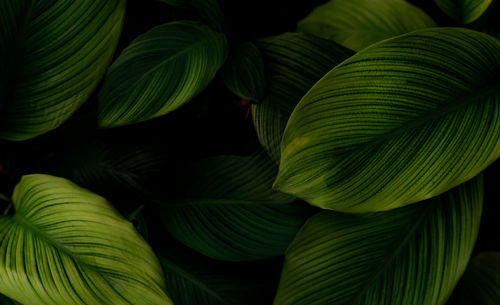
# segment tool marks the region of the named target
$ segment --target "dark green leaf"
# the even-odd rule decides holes
[[[291,202],[295,199],[270,189],[277,171],[275,164],[263,154],[250,157],[222,156],[202,160],[183,171],[176,189],[175,199],[165,202],[162,207],[162,214],[166,228],[179,240],[190,247],[211,258],[230,261],[241,261],[263,259],[283,254],[292,239],[309,214],[307,207]]]
[[[436,196],[474,177],[500,156],[500,42],[486,34],[458,28],[438,28],[417,31],[385,41],[363,50],[332,70],[307,93],[295,109],[287,125],[282,141],[280,170],[275,185],[276,189],[303,199],[316,206],[340,211],[361,212],[388,210]]]
[[[268,95],[261,105],[252,105],[252,116],[259,140],[274,161],[279,165],[280,155],[280,143],[287,122],[294,108],[303,96],[318,80],[339,63],[353,54],[353,52],[340,46],[332,41],[322,39],[311,35],[295,33],[287,33],[281,35],[259,40],[258,45],[264,57],[269,83]]]
[[[99,95],[99,126],[104,127],[114,127],[144,121],[173,111],[193,98],[205,88],[225,61],[226,55],[226,37],[222,34],[216,33],[206,26],[198,22],[188,21],[179,21],[158,26],[140,36],[131,43],[111,66],[107,74],[104,85]]]
[[[59,126],[75,112],[88,98],[104,74],[113,55],[121,30],[125,7],[125,0],[96,1],[92,0],[68,1],[46,0],[1,0],[0,6],[0,138],[11,140],[25,140],[47,132]]]
[[[387,212],[348,215],[326,211],[311,217],[297,235],[287,251],[280,284],[274,304],[279,305],[291,304],[296,305],[357,305],[380,304],[417,305],[441,305],[445,303],[465,269],[469,260],[478,232],[481,215],[483,195],[482,178],[477,178],[439,197],[414,205]]]
[[[217,31],[221,32],[225,32],[225,22],[223,13],[217,0],[159,0],[172,6],[190,10],[196,12],[200,19],[206,23],[211,26]]]
[[[238,46],[232,53],[225,65],[221,71],[221,75],[224,82],[228,89],[239,97],[252,101],[256,103],[260,103],[264,96],[266,88],[266,76],[260,51],[252,42],[247,42]]]
[[[356,51],[360,50],[376,42],[419,29],[436,26],[433,20],[417,7],[403,0],[332,0],[327,3],[318,7],[306,18],[299,22],[298,27],[299,31],[319,36],[320,37],[333,40],[344,46]]]

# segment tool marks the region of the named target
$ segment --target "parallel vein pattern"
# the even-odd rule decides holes
[[[418,31],[379,43],[355,55],[331,71],[308,92],[295,109],[288,123],[283,137],[280,170],[275,186],[279,190],[294,195],[320,207],[342,211],[361,212],[387,210],[423,200],[440,194],[472,178],[500,156],[500,42],[487,35],[463,29],[443,28]]]
[[[463,24],[467,24],[472,22],[481,16],[491,4],[492,0],[435,0],[436,4],[449,16],[462,23]]]
[[[161,210],[165,226],[181,242],[205,255],[219,260],[238,261],[261,259],[282,255],[294,236],[309,214],[307,207],[291,203],[295,198],[271,190],[271,186],[277,171],[275,164],[264,154],[249,157],[221,156],[203,160],[183,171],[183,176],[179,178],[179,183],[175,200],[166,201]]]
[[[131,223],[122,218],[105,199],[77,186],[65,179],[44,175],[25,175],[16,187],[12,198],[16,212],[14,216],[0,216],[0,293],[24,304],[66,305],[131,304],[172,304],[163,291],[164,285],[161,268],[151,249],[134,229]]]
[[[1,0],[0,5],[0,88],[0,138],[11,140],[24,140],[47,132],[57,127],[67,119],[86,101],[105,72],[114,52],[120,34],[125,8],[125,0],[95,1],[91,0],[71,1],[43,0]]]
[[[274,305],[356,305],[379,304],[418,305],[441,305],[445,303],[465,269],[469,260],[477,235],[481,217],[483,193],[482,186],[482,176],[468,182],[441,196],[418,204],[387,212],[346,215],[329,211],[325,211],[310,218],[299,232],[287,251],[282,276]]]
[[[105,82],[99,96],[99,123],[101,127],[112,127],[134,123],[150,119],[173,111],[193,98],[205,88],[215,75],[226,59],[226,39],[224,35],[213,31],[202,23],[189,21],[179,21],[158,26],[135,39],[120,55],[116,61],[112,64],[106,76]]]
[[[255,128],[260,142],[267,151],[272,159],[278,164],[280,159],[280,144],[286,124],[294,108],[307,91],[322,77],[339,63],[351,56],[353,52],[331,41],[322,39],[308,34],[292,33],[286,33],[281,35],[258,40],[258,46],[263,55],[266,71],[269,82],[268,95],[260,105],[252,105],[252,115]]]

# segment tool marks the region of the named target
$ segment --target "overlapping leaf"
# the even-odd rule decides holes
[[[329,211],[325,211],[310,218],[297,235],[287,251],[281,280],[274,305],[292,304],[297,305],[356,305],[379,304],[420,305],[441,305],[445,303],[465,269],[469,260],[478,232],[482,208],[482,178],[477,178],[441,196],[418,204],[387,212],[345,215]]]
[[[491,4],[492,0],[435,0],[436,4],[449,16],[462,23],[463,24],[467,24],[472,22],[481,16],[488,7]]]
[[[150,119],[171,112],[189,101],[205,88],[225,61],[226,55],[226,39],[224,35],[213,31],[202,23],[191,21],[179,21],[158,26],[140,36],[131,43],[111,66],[106,76],[105,82],[99,96],[99,126],[104,127],[112,127],[134,123]]]
[[[496,252],[483,252],[475,256],[471,261],[465,273],[457,287],[458,297],[460,304],[467,305],[471,304],[480,305],[495,305],[500,304],[500,253]]]
[[[262,52],[265,62],[267,76],[269,80],[269,86],[268,95],[260,105],[252,105],[252,116],[259,140],[274,161],[279,164],[280,154],[280,146],[282,135],[289,117],[295,107],[303,96],[318,80],[339,63],[353,54],[353,52],[340,46],[334,42],[306,34],[294,33],[287,33],[281,35],[258,40],[258,47]]]
[[[59,126],[75,112],[89,96],[105,72],[114,52],[121,29],[125,7],[125,0],[95,1],[91,0],[71,1],[41,0],[3,0],[0,5],[0,138],[11,140],[24,140],[47,132]]]
[[[148,245],[135,231],[132,225],[121,217],[109,204],[105,199],[77,186],[65,179],[44,175],[30,175],[23,177],[20,183],[15,188],[12,200],[16,211],[13,216],[0,216],[0,293],[24,304],[49,304],[53,305],[80,304],[172,304],[163,291],[164,283],[161,268],[155,256]]]
[[[242,263],[226,262],[210,259],[176,243],[167,242],[168,248],[160,252],[158,256],[166,274],[165,279],[169,294],[175,304],[204,305],[242,305],[271,304],[279,281],[281,259]]]
[[[231,261],[242,261],[269,258],[283,254],[286,248],[308,215],[308,209],[301,205],[290,203],[295,199],[270,189],[277,170],[275,164],[263,154],[250,157],[224,156],[210,158],[199,162],[182,172],[174,199],[164,203],[162,214],[166,228],[180,241],[203,254],[212,258]]]
[[[436,26],[433,20],[417,7],[403,0],[332,0],[327,3],[318,7],[306,18],[299,22],[298,27],[299,31],[319,36],[320,37],[333,40],[348,48],[358,51],[376,42],[402,34],[419,29]]]
[[[230,91],[242,98],[258,103],[262,102],[262,100],[266,92],[266,75],[262,58],[262,56],[258,48],[252,42],[246,42],[236,47],[221,71],[221,75],[225,84]]]
[[[314,86],[296,107],[287,125],[282,141],[280,170],[275,185],[276,189],[294,195],[320,207],[342,211],[362,212],[387,210],[436,196],[474,177],[500,155],[500,41],[484,34],[464,29],[445,28],[421,30],[382,42],[358,53],[332,70]]]

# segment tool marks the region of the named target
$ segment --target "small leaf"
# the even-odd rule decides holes
[[[225,61],[226,55],[226,37],[222,34],[216,33],[206,26],[198,22],[186,21],[179,21],[158,26],[140,36],[131,43],[111,66],[108,72],[102,89],[99,95],[99,126],[104,127],[114,127],[144,121],[170,112],[178,108],[193,98],[205,88]]]
[[[46,0],[1,0],[0,8],[0,138],[19,141],[35,137],[56,128],[66,120],[86,101],[103,76],[113,55],[121,31],[125,8],[125,0],[96,1],[92,0],[66,1]]]
[[[376,42],[419,29],[436,26],[433,20],[417,7],[403,0],[332,0],[327,3],[318,7],[308,16],[298,23],[298,30],[324,38],[333,40],[342,45],[353,50],[358,51]]]
[[[496,305],[500,304],[500,253],[496,252],[483,252],[475,256],[471,261],[457,288],[460,304],[467,305],[473,304],[476,305]]]
[[[105,199],[86,190],[64,179],[46,175],[25,175],[14,191],[13,200],[16,213],[12,216],[0,216],[0,293],[25,304],[83,305],[88,304],[172,304],[163,291],[164,283],[161,267],[151,249],[135,230],[131,224],[120,216]]]
[[[283,254],[292,239],[309,214],[309,210],[302,205],[289,203],[295,199],[270,189],[277,171],[275,164],[263,154],[250,157],[220,156],[203,160],[182,171],[174,199],[169,200],[162,205],[163,223],[173,236],[188,246],[209,257],[221,260],[234,261],[243,261],[267,258]]]
[[[472,22],[481,16],[491,4],[492,0],[434,0],[435,2],[446,14],[462,24],[467,24]]]
[[[498,101],[500,97],[500,42],[486,34],[458,28],[437,28],[417,31],[379,43],[360,52],[333,69],[306,94],[295,109],[288,122],[282,141],[280,170],[275,185],[276,189],[295,196],[321,208],[350,212],[363,212],[389,210],[436,196],[474,177],[500,156],[500,109]]]
[[[279,164],[280,156],[280,144],[286,124],[294,108],[303,96],[318,80],[339,63],[354,53],[332,41],[322,39],[311,35],[296,33],[286,33],[281,35],[258,40],[258,46],[262,53],[264,58],[269,81],[268,95],[260,105],[252,105],[252,115],[255,128],[260,142],[269,154],[272,160]]]
[[[221,75],[225,85],[232,92],[238,96],[256,103],[260,103],[264,96],[266,88],[266,76],[261,53],[254,44],[250,42],[247,42],[240,45],[234,50],[221,71]]]
[[[347,215],[329,211],[322,212],[310,218],[297,235],[287,251],[282,275],[274,305],[356,305],[379,304],[418,305],[441,305],[445,303],[465,269],[469,260],[478,233],[482,208],[483,193],[481,176],[439,197],[414,205],[387,212]]]
[[[217,0],[159,0],[172,6],[190,10],[196,12],[202,21],[203,21],[209,25],[215,30],[224,33],[225,31],[225,22],[223,13]]]

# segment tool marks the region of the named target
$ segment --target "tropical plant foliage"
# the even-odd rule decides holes
[[[164,305],[500,305],[500,238],[498,195],[500,134],[500,3],[489,0],[315,0],[311,1],[149,0],[0,0],[0,305],[99,305],[103,304]]]

